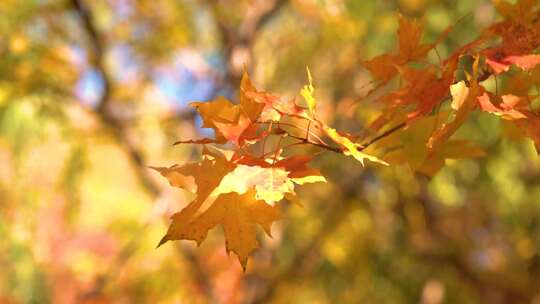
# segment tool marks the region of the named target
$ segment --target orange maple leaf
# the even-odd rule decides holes
[[[258,246],[255,227],[258,223],[269,235],[272,222],[281,218],[281,212],[279,206],[275,204],[283,198],[286,193],[294,194],[294,184],[301,184],[325,181],[319,171],[311,169],[307,165],[312,157],[295,156],[275,162],[271,159],[256,158],[234,154],[227,156],[218,150],[213,151],[205,148],[203,152],[203,160],[198,163],[194,163],[181,166],[176,165],[169,168],[153,167],[160,173],[169,180],[171,185],[196,194],[196,199],[182,210],[172,216],[172,222],[166,234],[162,239],[158,246],[170,240],[193,240],[200,244],[206,237],[209,230],[220,224],[225,230],[226,249],[236,254],[245,271],[248,255]]]
[[[424,58],[428,53],[432,49],[449,34],[451,27],[446,30],[439,36],[435,42],[431,43],[422,43],[421,40],[424,30],[423,26],[418,20],[406,18],[399,14],[399,26],[397,34],[398,36],[399,49],[397,54],[382,54],[362,63],[365,68],[370,71],[375,78],[383,83],[385,83],[392,79],[398,72],[398,68],[409,62],[418,60]]]

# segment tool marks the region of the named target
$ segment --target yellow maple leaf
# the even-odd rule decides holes
[[[188,239],[197,241],[199,243],[207,236],[190,232],[189,222],[204,210],[208,208],[205,203],[216,187],[220,184],[223,177],[235,168],[235,164],[228,162],[226,158],[216,153],[213,155],[206,155],[201,162],[188,164],[181,166],[175,165],[169,168],[159,167],[151,167],[168,179],[171,185],[177,187],[196,193],[196,199],[179,212],[175,213],[172,217],[172,222],[165,236],[163,237],[158,246],[170,240]],[[214,157],[219,155],[221,157]]]
[[[312,77],[310,71],[308,67],[306,67],[308,77],[308,81],[309,83],[303,87],[300,93],[302,96],[306,101],[309,110],[311,115],[314,116],[315,114],[316,105],[316,101],[313,95],[314,93],[314,88],[312,84]]]
[[[231,172],[225,176],[220,184],[211,195],[219,195],[225,193],[235,192],[241,194],[243,194],[252,189],[256,190],[255,198],[259,200],[263,200],[268,204],[273,205],[284,198],[287,193],[294,194],[294,184],[301,184],[320,182],[326,182],[326,179],[318,173],[318,171],[308,173],[298,177],[290,177],[291,172],[282,167],[272,167],[250,166],[240,164]]]
[[[249,118],[251,122],[255,122],[261,114],[265,105],[263,103],[259,102],[252,97],[250,93],[261,93],[256,90],[249,77],[246,70],[244,70],[240,86],[240,108],[243,114]]]
[[[257,126],[255,123],[260,116],[265,106],[263,102],[258,101],[253,97],[262,92],[257,92],[250,80],[246,72],[244,71],[240,87],[240,104],[235,104],[224,97],[220,96],[209,102],[193,102],[189,104],[196,108],[200,115],[203,121],[202,128],[214,128],[215,136],[215,143],[223,144],[228,140],[240,146],[247,140],[253,139],[256,135]],[[177,143],[190,142],[197,142],[195,141],[180,141]]]
[[[234,251],[245,270],[248,254],[258,246],[255,236],[255,224],[260,224],[269,235],[271,223],[281,217],[281,211],[274,203],[282,200],[287,193],[294,194],[294,184],[301,184],[326,181],[317,170],[310,169],[307,165],[312,157],[300,156],[295,156],[275,162],[271,159],[238,159],[218,149],[209,150],[206,146],[203,150],[203,160],[198,163],[194,163],[181,166],[176,165],[169,168],[153,168],[167,178],[172,186],[178,187],[196,194],[195,200],[182,210],[172,215],[172,222],[166,234],[160,242],[158,246],[170,240],[193,240],[200,244],[206,237],[209,230],[215,226],[220,225],[224,227],[227,251]]]
[[[388,165],[387,163],[374,156],[364,153],[359,150],[360,146],[352,141],[348,138],[339,134],[335,129],[326,126],[325,125],[323,129],[327,135],[335,142],[341,146],[345,147],[344,154],[352,156],[357,160],[364,166],[364,160],[366,159],[373,162],[379,163],[384,165]]]
[[[415,171],[422,173],[428,176],[433,176],[436,172],[443,167],[447,159],[457,159],[475,157],[480,157],[485,155],[484,151],[478,146],[472,142],[464,140],[450,140],[442,143],[432,156],[428,154],[429,150],[425,142],[430,138],[432,131],[438,127],[444,122],[448,115],[444,110],[434,115],[420,118],[408,127],[393,133],[370,146],[366,151],[378,151],[378,153],[384,155],[384,160],[393,165],[405,164]]]
[[[190,221],[186,228],[183,239],[195,239],[199,244],[202,236],[206,236],[209,230],[218,225],[222,225],[225,235],[227,252],[233,251],[237,256],[244,270],[246,268],[248,256],[254,249],[258,248],[258,242],[256,238],[256,228],[257,224],[261,226],[268,235],[270,235],[272,222],[281,219],[282,215],[279,206],[270,206],[263,201],[255,199],[255,190],[253,189],[243,194],[239,194],[235,192],[219,195],[208,209],[197,217]]]
[[[461,81],[457,83],[450,86],[450,90],[452,98],[452,100],[451,105],[452,109],[457,110],[461,107],[466,100],[468,96],[469,92],[469,89],[465,83],[465,81]]]

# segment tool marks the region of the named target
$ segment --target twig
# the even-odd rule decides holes
[[[361,147],[359,150],[361,151],[367,148],[371,145],[384,138],[399,130],[403,128],[407,125],[405,122],[403,122],[375,137],[370,140],[366,143],[361,145]]]
[[[283,122],[279,122],[280,127],[281,125],[297,129],[302,131],[306,131],[306,133],[312,136],[316,139],[322,144],[325,144],[325,142],[316,134],[312,132],[308,129],[303,128],[299,126],[295,125],[291,123]],[[260,122],[258,121],[255,123],[260,124],[269,124],[271,127],[272,125],[272,121],[268,122]],[[308,139],[306,135],[306,139],[310,140]]]
[[[289,1],[285,0],[274,0],[272,4],[271,0],[254,1],[252,6],[246,11],[245,17],[237,28],[233,28],[220,16],[217,1],[206,1],[210,4],[210,9],[220,33],[223,47],[224,56],[229,64],[225,78],[226,82],[232,87],[235,87],[240,81],[241,70],[231,65],[234,62],[235,50],[245,49],[250,55],[243,64],[248,66],[251,62],[251,50],[254,42],[263,27],[269,23],[285,5]]]
[[[288,133],[288,136],[292,138],[296,139],[306,144],[307,144],[322,148],[329,151],[341,154],[343,153],[343,150],[340,148],[335,147],[331,146],[325,144],[312,142],[303,137],[296,136]]]

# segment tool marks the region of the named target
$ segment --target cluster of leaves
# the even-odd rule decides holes
[[[505,19],[488,27],[474,40],[456,50],[438,65],[426,64],[425,58],[438,42],[444,39],[453,28],[448,29],[432,44],[421,44],[423,28],[418,21],[399,18],[399,52],[395,54],[383,54],[363,63],[364,67],[370,71],[379,84],[371,93],[395,79],[400,79],[400,87],[378,98],[385,106],[385,112],[370,126],[374,131],[379,130],[396,120],[404,122],[404,126],[412,130],[404,130],[379,142],[377,146],[390,163],[409,163],[414,169],[432,175],[444,164],[444,158],[463,158],[483,155],[482,151],[470,142],[449,140],[475,109],[497,115],[535,142],[536,148],[540,152],[540,117],[538,113],[537,96],[529,92],[537,89],[540,79],[540,55],[534,53],[540,46],[540,24],[538,2],[533,0],[522,0],[515,4],[494,0],[494,6]],[[509,85],[500,92],[498,85],[499,77],[508,77]],[[492,92],[482,83],[494,79],[496,89]],[[450,111],[438,111],[448,99],[451,103]],[[406,140],[401,140],[403,133],[407,133]]]
[[[287,151],[298,145],[310,145],[323,149],[349,155],[363,163],[365,159],[385,164],[382,160],[362,152],[363,147],[355,143],[346,134],[342,134],[315,118],[316,102],[313,96],[314,90],[308,69],[309,83],[300,92],[306,101],[307,107],[300,106],[293,100],[282,100],[277,96],[256,90],[245,72],[240,85],[240,101],[237,105],[222,97],[206,103],[196,102],[192,103],[203,118],[203,127],[214,129],[215,138],[181,141],[176,144],[191,143],[204,145],[201,162],[181,166],[175,165],[168,168],[154,168],[169,180],[172,186],[179,187],[196,194],[195,200],[180,212],[175,214],[170,228],[160,244],[170,240],[187,239],[202,242],[206,237],[208,230],[220,224],[224,227],[227,249],[236,253],[244,269],[249,253],[258,246],[255,228],[256,224],[260,224],[269,235],[272,222],[281,218],[280,206],[276,204],[286,196],[294,195],[294,185],[326,181],[319,171],[308,166],[314,156],[301,154],[291,155]],[[266,143],[272,137],[277,138],[277,144],[269,151],[265,150]],[[208,144],[230,144],[234,150],[224,150]],[[321,133],[334,142],[330,144],[317,133]],[[307,123],[306,129],[300,126]],[[293,141],[285,144],[289,140]]]
[[[303,145],[351,156],[363,164],[365,160],[381,164],[408,164],[413,170],[431,175],[442,167],[446,159],[482,156],[484,152],[471,141],[450,139],[474,110],[478,110],[496,115],[533,140],[540,152],[540,115],[537,108],[537,96],[529,94],[540,83],[540,55],[534,53],[540,46],[540,21],[537,0],[522,0],[515,4],[495,1],[495,6],[504,19],[484,30],[478,38],[454,51],[437,65],[427,63],[426,57],[450,32],[452,28],[447,29],[434,43],[422,43],[423,28],[420,22],[400,17],[398,35],[399,50],[394,53],[384,54],[362,63],[378,83],[369,95],[384,91],[378,99],[384,106],[383,112],[369,127],[370,138],[337,131],[316,117],[316,101],[310,73],[308,69],[309,83],[299,92],[305,100],[305,106],[256,89],[245,72],[241,81],[239,104],[221,97],[209,102],[192,102],[203,119],[203,128],[212,128],[216,137],[176,142],[180,144],[190,143],[204,145],[201,162],[166,168],[154,168],[169,180],[170,184],[196,194],[196,198],[184,209],[173,216],[171,226],[159,245],[167,241],[185,239],[202,243],[211,228],[222,224],[225,234],[227,251],[234,251],[245,270],[248,256],[258,245],[255,228],[258,223],[269,234],[272,223],[282,217],[278,202],[294,194],[294,185],[326,181],[320,172],[308,166],[315,154],[290,154],[292,147]],[[510,85],[500,93],[498,86],[492,92],[483,83],[487,80],[511,76]],[[449,111],[441,111],[440,107],[450,100]],[[268,140],[274,140],[273,148],[266,151]],[[216,143],[232,149],[226,150],[215,147]]]

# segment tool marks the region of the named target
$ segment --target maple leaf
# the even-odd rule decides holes
[[[525,135],[534,141],[536,149],[540,154],[540,116],[536,113],[530,110],[528,97],[521,97],[510,94],[504,95],[500,97],[489,93],[485,93],[481,96],[477,98],[481,109],[486,112],[499,116],[504,119],[512,121]],[[492,100],[497,101],[497,104],[493,104]]]
[[[421,23],[414,19],[408,19],[399,14],[399,27],[397,33],[398,38],[399,50],[397,54],[384,54],[377,56],[370,60],[363,62],[362,65],[378,80],[385,83],[392,79],[398,72],[398,68],[411,61],[415,61],[424,58],[428,53],[432,49],[449,34],[451,27],[448,27],[433,43],[425,44],[421,43],[421,39],[423,35],[423,27]]]
[[[292,179],[294,183],[299,184],[319,182],[326,182],[325,178],[321,174],[319,171],[308,167],[308,163],[312,160],[313,157],[309,155],[297,155],[277,161],[274,165],[276,167],[281,167],[289,172],[288,176]]]
[[[496,75],[500,74],[509,70],[511,65],[515,65],[525,71],[531,70],[540,64],[540,55],[531,54],[521,55],[506,55],[499,47],[494,49],[486,49],[483,53],[486,57],[486,63],[492,68]]]
[[[308,78],[308,84],[303,87],[300,93],[304,99],[305,99],[308,106],[309,111],[312,117],[315,115],[316,101],[313,95],[314,93],[314,88],[312,84],[312,77],[310,71],[308,67],[306,67]]]
[[[525,73],[518,73],[512,76],[507,82],[505,86],[503,93],[506,94],[511,94],[519,96],[527,96],[532,88],[533,88],[540,84],[540,66],[536,66],[538,67],[529,72]]]
[[[523,18],[526,20],[533,18],[533,11],[534,13],[533,7],[538,4],[537,0],[518,0],[513,4],[505,0],[492,0],[493,5],[494,5],[498,12],[500,14],[506,18],[511,19],[519,19]]]
[[[283,115],[288,115],[305,119],[310,119],[303,108],[298,106],[293,100],[282,101],[279,97],[262,91],[257,91],[251,82],[247,73],[244,71],[240,88],[240,104],[235,104],[221,96],[209,102],[193,102],[190,105],[195,107],[201,116],[203,121],[202,128],[213,128],[215,135],[215,139],[187,140],[177,142],[174,144],[187,143],[203,144],[210,143],[224,144],[229,141],[240,147],[247,143],[253,144],[268,134],[258,134],[259,122],[280,121]],[[311,111],[314,111],[314,103],[312,107]]]
[[[417,20],[404,18],[401,14],[399,17],[399,27],[398,31],[399,49],[399,53],[398,57],[403,61],[408,61],[423,58],[427,53],[435,45],[429,44],[421,44],[421,40],[423,33],[423,27]]]
[[[468,78],[471,87],[461,85],[454,87],[454,93],[453,98],[465,99],[463,101],[459,101],[460,105],[458,109],[452,114],[451,121],[445,123],[436,130],[429,139],[427,145],[430,150],[430,154],[434,154],[434,152],[442,143],[446,141],[460,128],[476,105],[476,97],[482,92],[483,88],[478,85],[478,71],[479,57],[476,57],[473,66],[472,74]]]
[[[241,83],[241,104],[245,108],[247,113],[251,113],[250,116],[252,121],[256,121],[258,118],[262,122],[272,121],[277,122],[285,115],[304,118],[308,118],[304,108],[297,105],[293,99],[289,100],[281,100],[278,96],[262,91],[257,91],[251,83],[245,70]],[[311,81],[311,75],[309,75],[310,79]]]
[[[182,166],[173,166],[169,168],[154,168],[170,181],[172,186],[180,187],[192,192],[194,188],[190,182],[190,176],[196,186],[197,197],[185,208],[172,216],[172,222],[166,234],[162,239],[158,246],[170,240],[193,240],[200,244],[206,237],[209,230],[219,224],[223,226],[225,234],[227,252],[232,251],[237,255],[244,271],[249,253],[258,246],[255,233],[255,224],[260,224],[269,235],[272,222],[281,218],[281,210],[276,206],[271,206],[262,201],[255,198],[256,189],[248,189],[244,194],[234,193],[214,193],[226,175],[238,167],[221,154],[207,151],[201,162]]]
[[[271,205],[283,199],[286,193],[294,194],[294,184],[301,184],[320,182],[326,182],[326,179],[321,175],[319,171],[309,168],[308,164],[313,157],[305,155],[300,155],[279,160],[277,162],[270,158],[266,159],[249,157],[244,157],[238,160],[236,169],[227,175],[214,193],[223,193],[234,192],[242,194],[252,188],[256,189],[256,198],[262,200]]]
[[[223,143],[230,140],[231,133],[224,135],[221,129],[225,126],[234,127],[239,125],[241,112],[239,111],[239,107],[225,98],[220,96],[209,102],[194,102],[189,104],[194,107],[195,107],[201,116],[203,122],[202,127],[205,128],[210,128],[214,129],[216,142]],[[238,138],[247,126],[243,126],[243,129],[239,130],[240,134],[234,134],[234,137]],[[241,120],[245,122],[245,119]]]
[[[513,64],[524,70],[529,70],[540,64],[540,55],[531,54],[540,46],[540,21],[537,17],[538,10],[534,9],[538,4],[537,0],[521,0],[514,4],[504,1],[495,0],[494,3],[497,10],[506,19],[491,26],[486,30],[485,35],[493,35],[501,37],[502,41],[500,46],[486,49],[482,52],[486,57],[486,62],[493,70],[496,75],[507,71]]]
[[[234,123],[228,123],[214,122],[215,127],[227,140],[232,142],[239,146],[240,146],[242,141],[246,139],[253,139],[256,134],[257,125],[251,128],[249,127],[252,126],[252,122],[249,118],[244,115],[240,114],[236,122]]]
[[[169,180],[171,185],[196,194],[195,200],[179,212],[172,215],[172,222],[166,234],[162,239],[158,246],[170,240],[193,240],[200,244],[206,237],[209,229],[217,225],[224,226],[227,251],[234,251],[245,270],[248,254],[257,247],[254,227],[258,222],[269,235],[271,223],[281,217],[281,213],[275,203],[283,199],[286,193],[294,194],[294,185],[327,181],[319,172],[308,167],[312,156],[294,156],[277,161],[273,159],[255,158],[248,155],[240,156],[235,153],[215,149],[211,150],[204,147],[202,161],[181,166],[175,165],[168,168],[157,167],[153,168]]]
[[[294,193],[294,184],[288,177],[289,172],[281,168],[272,168],[256,166],[238,165],[233,171],[224,178],[222,182],[216,190],[217,193],[226,193],[235,192],[241,194],[245,193],[250,189],[254,188],[256,191],[255,198],[259,200],[263,200],[270,205],[274,205],[274,203],[283,199],[285,193]]]
[[[260,121],[263,122],[270,122],[268,121],[279,122],[284,115],[301,118],[309,118],[306,112],[306,109],[296,104],[294,99],[283,100],[276,96],[263,92],[247,92],[247,95],[252,98],[256,101],[265,105],[260,115]]]
[[[151,167],[168,179],[171,186],[178,187],[197,194],[197,197],[204,199],[208,197],[214,188],[218,186],[221,180],[226,174],[234,169],[236,165],[227,160],[227,156],[218,150],[212,151],[204,148],[202,161],[198,163],[190,163],[182,166],[176,165],[169,167]],[[207,174],[210,170],[214,174]]]
[[[486,112],[496,115],[500,116],[505,119],[509,120],[526,118],[527,116],[523,113],[515,108],[520,102],[521,98],[517,96],[513,95],[504,95],[500,97],[494,95],[486,92],[478,97],[478,102],[481,109]],[[499,99],[500,103],[496,106],[491,101],[491,99]]]
[[[526,71],[531,70],[539,64],[540,64],[540,55],[530,54],[531,55],[515,56],[509,56],[504,60],[507,62],[511,64],[513,64]]]
[[[199,244],[207,235],[199,231],[193,231],[190,226],[190,223],[199,212],[203,204],[210,195],[214,189],[218,186],[225,175],[234,169],[236,165],[226,160],[225,155],[206,153],[200,163],[192,163],[181,166],[175,165],[168,168],[164,167],[151,167],[169,180],[171,186],[178,187],[197,194],[195,200],[182,210],[172,216],[172,223],[168,230],[167,234],[163,237],[158,246],[169,240],[184,239],[196,240]]]
[[[265,168],[282,168],[288,172],[288,177],[294,179],[294,182],[298,184],[302,184],[301,181],[311,182],[326,181],[324,177],[321,174],[319,170],[313,169],[308,166],[309,162],[314,158],[310,155],[297,155],[285,158],[275,161],[271,159],[256,158],[249,155],[245,155],[236,162],[239,164],[245,164],[251,166],[259,166]]]
[[[429,176],[433,175],[444,166],[446,159],[452,159],[478,157],[485,155],[484,151],[473,143],[465,140],[450,140],[441,144],[435,153],[431,153],[426,144],[431,135],[432,131],[437,128],[446,117],[448,113],[440,111],[437,115],[422,117],[416,120],[406,128],[387,136],[365,150],[374,153],[382,154],[385,161],[393,165],[406,164],[412,169]]]
[[[382,54],[362,63],[362,66],[368,70],[374,78],[384,83],[385,83],[392,79],[397,73],[396,65],[398,61],[398,57],[394,55]]]
[[[448,93],[454,80],[454,76],[458,63],[458,57],[456,56],[445,62],[443,66],[443,72],[440,78],[437,72],[434,68],[430,67],[422,69],[415,69],[407,67],[397,68],[407,84],[402,88],[386,95],[380,98],[384,102],[388,102],[395,105],[406,106],[413,104],[417,105],[415,110],[408,115],[409,123],[421,116],[431,113],[434,109]]]
[[[259,246],[258,242],[256,238],[256,226],[260,225],[269,236],[271,233],[271,226],[273,222],[282,218],[282,214],[279,207],[269,205],[263,201],[255,199],[255,190],[252,189],[243,194],[234,193],[228,193],[218,196],[209,208],[193,219],[189,223],[189,227],[186,227],[186,235],[181,238],[186,239],[195,238],[198,243],[205,237],[210,229],[218,225],[222,225],[225,235],[227,252],[233,251],[237,256],[245,272],[249,254]]]
[[[472,142],[465,140],[449,140],[440,147],[435,154],[429,154],[422,164],[417,169],[418,171],[427,175],[432,176],[440,170],[445,165],[446,159],[460,159],[478,157],[482,157],[486,155],[485,151]]]
[[[540,47],[540,21],[538,17],[538,7],[540,3],[536,0],[520,0],[513,4],[506,1],[493,0],[497,11],[506,19],[489,27],[487,31],[502,38],[501,46],[488,49],[483,52],[486,57],[486,62],[493,70],[497,74],[507,71],[512,64],[526,71],[532,70],[540,64],[540,55],[532,53]],[[540,152],[540,124],[538,114],[528,108],[530,98],[524,98],[509,94],[499,97],[492,94],[483,94],[478,100],[481,110],[500,116],[504,119],[510,120],[527,136],[535,142],[536,149]],[[522,82],[530,85],[529,81]]]
[[[515,125],[528,137],[533,140],[537,153],[540,154],[540,114],[529,111],[525,111],[523,112],[527,119],[519,119],[514,121]]]
[[[244,70],[240,86],[240,104],[243,115],[244,114],[248,117],[251,122],[255,122],[261,114],[265,106],[266,102],[262,102],[254,98],[252,94],[261,94],[265,96],[270,94],[262,92],[258,92],[252,83],[246,70]],[[271,96],[273,99],[278,97]]]
[[[451,96],[452,96],[451,108],[456,111],[460,109],[461,107],[465,102],[466,101],[470,91],[465,82],[466,81],[460,81],[450,87]]]
[[[259,92],[255,89],[250,80],[246,71],[244,71],[240,88],[240,104],[235,104],[221,96],[209,102],[193,102],[190,105],[195,107],[203,119],[203,128],[210,128],[214,129],[215,135],[214,143],[221,144],[230,141],[238,146],[242,146],[245,141],[252,141],[260,138],[257,134],[258,126],[256,122],[265,107],[265,103],[253,97],[264,93]],[[211,139],[204,139],[199,141],[181,141],[177,143],[210,143]]]
[[[361,149],[362,149],[361,145],[357,144],[353,142],[349,138],[338,133],[338,131],[330,127],[324,126],[324,132],[335,142],[344,148],[343,154],[353,156],[357,160],[364,166],[364,160],[368,159],[367,160],[385,165],[389,165],[387,163],[372,155],[367,154],[362,152]]]

